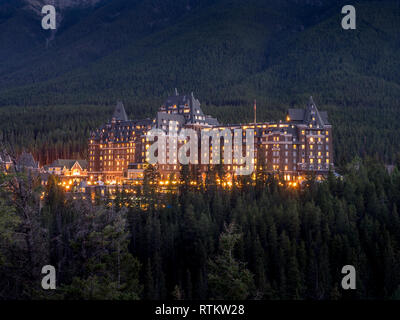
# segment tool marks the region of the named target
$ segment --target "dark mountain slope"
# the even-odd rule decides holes
[[[16,52],[12,48],[5,50],[8,55],[7,64],[0,68],[0,88],[39,82],[62,75],[64,72],[90,64],[124,46],[132,43],[171,23],[175,19],[183,15],[193,7],[198,0],[176,1],[113,0],[100,2],[94,7],[80,7],[68,8],[63,11],[62,23],[57,30],[56,37],[47,45],[45,38],[50,38],[51,32],[42,30],[40,26],[40,17],[31,12],[24,10],[17,10],[14,15],[22,15],[24,19],[32,24],[32,30],[42,35],[37,37],[39,41],[36,45],[28,46],[25,41],[17,42],[24,46],[23,55],[19,55],[18,59],[14,58]],[[11,36],[13,31],[4,26],[4,32]],[[12,16],[7,22],[13,20],[16,16]],[[28,18],[28,12],[32,17]]]
[[[57,107],[44,108],[39,106],[80,105],[109,105],[110,112],[116,100],[123,99],[130,117],[152,116],[165,97],[176,87],[183,91],[194,91],[201,100],[206,111],[228,122],[244,122],[252,119],[252,100],[258,99],[258,120],[280,119],[289,106],[303,106],[309,95],[313,95],[321,108],[328,110],[335,129],[336,160],[343,164],[355,155],[372,155],[376,153],[387,162],[393,162],[400,147],[397,137],[400,127],[399,120],[400,82],[399,72],[400,34],[400,1],[362,1],[354,3],[357,9],[357,30],[345,31],[341,28],[341,1],[270,1],[252,0],[184,1],[116,0],[88,9],[77,8],[65,15],[64,22],[47,50],[37,49],[29,51],[29,58],[11,66],[3,65],[0,69],[0,105],[38,106],[37,116],[42,118],[48,109],[57,112]],[[96,114],[93,108],[91,122],[95,125],[105,120],[109,114]],[[73,122],[79,114],[80,107],[60,108],[63,114],[69,110]],[[78,131],[87,131],[78,124]]]
[[[52,103],[61,103],[68,102],[79,103],[86,102],[75,94],[86,84],[93,88],[81,93],[87,102],[107,102],[114,99],[114,95],[125,95],[124,88],[129,92],[139,91],[141,96],[165,94],[172,86],[189,87],[199,90],[208,91],[202,87],[216,88],[239,81],[245,77],[261,70],[265,67],[268,44],[273,47],[273,39],[302,28],[296,10],[288,11],[279,4],[273,5],[254,0],[249,2],[237,1],[219,1],[215,4],[204,4],[195,10],[186,4],[187,15],[178,12],[172,8],[166,9],[165,20],[169,22],[168,27],[161,27],[155,33],[142,27],[138,32],[134,22],[136,17],[147,10],[132,10],[122,10],[121,16],[111,24],[109,30],[104,20],[108,17],[100,15],[103,10],[109,15],[113,15],[110,7],[103,7],[97,10],[94,15],[59,36],[50,51],[42,54],[37,53],[27,65],[0,78],[0,87],[10,88],[18,84],[29,84],[22,90],[32,92],[32,96],[22,100],[34,103],[46,102],[44,93],[50,94]],[[54,95],[50,93],[52,86],[61,87],[67,96],[54,100]],[[96,28],[96,19],[100,19],[100,28],[95,32],[88,32],[79,36],[74,34],[75,30],[88,30],[84,27]],[[31,74],[35,84],[29,86],[30,80],[26,78],[27,73]],[[118,3],[125,5],[126,1],[112,2],[115,9]],[[69,87],[70,79],[77,79],[75,88],[73,83]],[[18,89],[18,88],[11,93],[11,103]],[[143,1],[139,4],[145,9],[147,1]],[[152,20],[148,17],[141,19],[147,23]],[[180,19],[174,18],[173,11]],[[72,91],[72,96],[68,96],[68,91]],[[94,97],[101,92],[101,97]],[[128,81],[130,86],[125,88]],[[127,28],[122,32],[123,26]],[[63,74],[68,69],[69,73]]]

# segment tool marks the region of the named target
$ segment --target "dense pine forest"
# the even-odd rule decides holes
[[[336,175],[332,172],[324,182],[317,182],[310,175],[301,188],[294,189],[259,171],[256,181],[241,178],[231,189],[221,188],[215,180],[223,175],[219,167],[208,174],[205,185],[189,183],[199,178],[185,166],[182,170],[179,189],[161,193],[156,189],[158,174],[153,167],[146,170],[144,185],[133,198],[120,189],[115,199],[76,200],[73,193],[64,193],[55,177],[45,186],[27,172],[0,173],[0,299],[124,299],[128,300],[179,299],[311,299],[400,299],[400,76],[400,4],[399,0],[377,1],[351,1],[357,10],[357,30],[345,31],[341,28],[341,7],[349,2],[342,0],[98,0],[91,6],[67,7],[57,14],[62,24],[51,34],[41,29],[35,0],[0,1],[0,141],[13,155],[27,149],[43,166],[59,158],[87,159],[87,141],[90,131],[110,120],[116,101],[123,101],[130,119],[154,118],[159,107],[175,89],[198,97],[205,113],[216,117],[223,123],[245,123],[253,120],[253,101],[257,98],[257,120],[261,121],[282,121],[288,108],[304,108],[309,96],[313,96],[319,110],[326,110],[333,127],[334,160]],[[41,267],[52,264],[57,270],[57,291],[41,290]],[[354,265],[357,271],[357,290],[344,291],[341,287],[343,265]],[[387,171],[387,164],[395,165],[394,171]]]
[[[229,190],[222,188],[214,182],[223,173],[219,170],[211,171],[207,177],[207,184],[194,187],[189,181],[196,178],[196,173],[183,168],[179,192],[168,192],[161,197],[152,181],[157,181],[158,175],[154,168],[147,169],[143,188],[138,191],[140,196],[134,199],[120,191],[114,200],[97,198],[95,202],[73,200],[51,179],[45,190],[30,177],[23,174],[1,176],[0,219],[0,299],[316,299],[400,299],[400,163],[390,175],[385,168],[375,160],[354,159],[346,168],[343,176],[339,179],[331,173],[326,181],[318,183],[310,176],[302,188],[294,190],[280,184],[277,180],[260,172],[255,184],[246,179],[237,180],[239,185]],[[42,265],[55,265],[57,272],[57,290],[48,292],[40,289]],[[357,289],[348,291],[341,290],[342,267],[349,264],[354,265],[357,271]],[[40,196],[44,190],[47,194],[40,205]]]
[[[357,10],[357,30],[344,31],[340,25],[342,17],[341,10],[346,1],[250,0],[220,0],[216,1],[178,0],[126,0],[98,1],[94,8],[76,8],[61,12],[62,22],[52,42],[45,41],[50,36],[34,25],[40,26],[40,16],[34,16],[31,9],[24,7],[30,0],[19,0],[12,3],[0,2],[0,142],[13,144],[20,152],[23,148],[31,150],[42,165],[59,158],[86,158],[88,132],[110,119],[116,100],[123,100],[130,119],[154,117],[159,107],[175,89],[189,94],[193,91],[202,104],[203,110],[225,123],[252,122],[254,98],[258,103],[258,121],[280,121],[289,107],[303,108],[311,94],[320,110],[327,110],[334,129],[335,164],[342,167],[356,156],[374,156],[388,164],[393,164],[400,149],[398,136],[400,107],[399,48],[400,1],[356,1],[352,3]]]

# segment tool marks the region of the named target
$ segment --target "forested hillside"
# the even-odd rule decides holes
[[[161,103],[176,87],[181,91],[194,92],[203,104],[204,110],[225,122],[243,122],[252,120],[252,100],[258,99],[258,120],[282,120],[287,107],[304,107],[308,97],[312,95],[320,108],[328,111],[334,127],[335,162],[341,166],[357,155],[371,155],[379,157],[386,163],[393,163],[399,150],[400,82],[399,72],[400,34],[400,1],[354,1],[357,12],[357,29],[344,31],[341,27],[343,1],[293,1],[230,0],[206,1],[187,0],[173,1],[125,0],[101,1],[91,8],[74,8],[63,12],[63,20],[53,39],[48,42],[49,34],[35,29],[34,25],[40,26],[40,18],[17,6],[20,1],[13,6],[0,1],[0,38],[3,44],[0,50],[0,137],[22,147],[28,147],[45,163],[57,157],[71,157],[77,153],[85,156],[86,146],[85,140],[90,130],[108,119],[117,100],[124,100],[130,118],[153,116]],[[11,42],[9,34],[17,34]]]
[[[32,180],[22,176],[0,176],[0,185],[13,187],[0,189],[0,299],[229,299],[310,299],[314,300],[339,299],[400,299],[400,177],[399,164],[390,176],[384,167],[373,160],[363,161],[357,160],[346,167],[343,179],[336,179],[332,173],[324,183],[317,183],[310,177],[301,190],[286,188],[270,177],[260,175],[256,185],[247,184],[248,180],[239,180],[241,188],[223,189],[215,183],[220,173],[215,171],[209,173],[206,186],[196,187],[189,183],[195,176],[183,168],[179,195],[171,191],[162,197],[157,192],[157,174],[151,167],[146,171],[144,185],[139,198],[120,192],[114,200],[98,198],[94,205],[89,201],[72,200],[54,180],[50,178],[42,208],[38,205],[42,189]],[[45,291],[40,288],[42,265],[55,265],[57,272],[57,291]],[[349,264],[355,266],[357,273],[357,290],[345,290],[341,289],[342,267]]]

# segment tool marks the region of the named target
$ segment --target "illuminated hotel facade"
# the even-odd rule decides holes
[[[221,131],[228,130],[243,129],[243,146],[246,142],[245,130],[254,129],[254,153],[252,161],[256,170],[261,170],[269,174],[278,174],[288,181],[298,181],[310,173],[319,178],[325,177],[333,166],[332,127],[328,120],[327,112],[319,111],[311,97],[305,109],[289,109],[285,120],[278,123],[267,122],[235,125],[222,125],[214,118],[204,114],[200,107],[200,102],[192,95],[179,95],[176,89],[175,95],[168,97],[164,104],[160,107],[155,119],[133,120],[128,120],[123,104],[118,102],[111,121],[91,133],[89,140],[89,181],[107,184],[119,184],[140,183],[148,162],[148,151],[150,143],[147,139],[147,133],[153,128],[162,129],[167,135],[172,123],[175,130],[189,128],[198,131],[217,130]],[[169,157],[175,157],[174,162],[167,158],[167,163],[156,165],[162,180],[172,179],[177,181],[181,168],[176,153],[168,153]],[[221,162],[229,179],[234,176],[236,169],[236,163],[224,164],[223,152],[224,146],[222,142],[221,148]],[[201,150],[198,151],[199,161],[198,169],[204,175],[213,165],[205,165],[200,162]]]

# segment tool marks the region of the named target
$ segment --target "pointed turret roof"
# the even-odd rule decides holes
[[[39,166],[38,162],[35,161],[33,155],[30,153],[24,152],[18,157],[17,161],[17,165],[21,168],[38,169],[39,167]]]
[[[312,96],[310,96],[309,102],[307,105],[306,111],[304,117],[304,119],[306,123],[314,125],[323,127],[324,126],[324,122],[315,104]]]
[[[312,96],[311,96],[307,105],[306,109],[288,109],[288,115],[289,121],[307,124],[307,125],[311,124],[317,126],[323,127],[325,125],[329,125],[328,115],[326,111],[319,111],[316,106]]]
[[[126,113],[125,110],[123,103],[119,101],[116,106],[115,110],[113,114],[112,119],[114,119],[118,121],[128,121],[128,118]]]
[[[190,93],[190,95],[183,94],[179,95],[178,91],[179,90],[175,89],[175,95],[169,96],[160,109],[157,116],[157,126],[161,126],[163,122],[164,124],[171,120],[177,121],[180,123],[192,124],[205,125],[217,125],[218,123],[217,119],[205,115],[202,111],[200,101],[196,99],[193,92]]]

